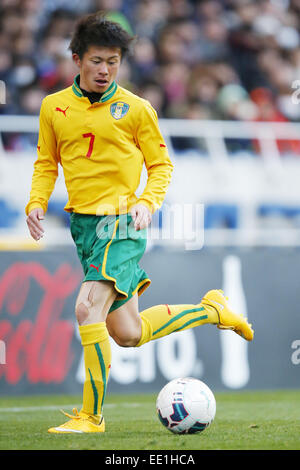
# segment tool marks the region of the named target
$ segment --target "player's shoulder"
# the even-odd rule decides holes
[[[70,97],[71,94],[72,96],[72,86],[65,88],[56,92],[48,94],[47,96],[43,98],[43,104],[46,105],[50,105],[60,100]]]
[[[154,110],[152,106],[149,101],[130,91],[120,86],[118,86],[118,99],[123,100],[125,101],[127,98],[128,104],[132,104],[138,109],[142,109],[140,110],[146,109],[150,109]]]

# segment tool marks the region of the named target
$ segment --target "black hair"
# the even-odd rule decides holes
[[[132,36],[123,29],[120,24],[106,19],[105,17],[105,13],[101,12],[96,12],[96,13],[85,16],[77,22],[71,41],[69,48],[73,53],[77,53],[81,60],[90,45],[106,47],[119,47],[121,50],[121,56],[124,57],[129,53],[131,44],[136,36]]]

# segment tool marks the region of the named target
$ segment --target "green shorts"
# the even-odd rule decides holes
[[[134,229],[132,217],[128,214],[107,216],[101,216],[72,213],[70,218],[71,222],[71,235],[76,245],[77,251],[85,276],[83,282],[92,280],[103,281],[112,281],[118,294],[110,309],[110,312],[118,308],[125,303],[137,292],[139,296],[149,286],[151,282],[144,270],[138,264],[145,250],[147,241],[146,234],[148,230],[145,229],[138,231]]]

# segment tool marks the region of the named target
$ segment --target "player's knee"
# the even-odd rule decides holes
[[[75,314],[77,319],[78,324],[81,325],[86,321],[88,320],[89,316],[89,310],[85,304],[84,303],[80,303],[76,306],[75,310]]]
[[[140,339],[140,334],[137,332],[124,333],[126,332],[119,334],[118,335],[114,334],[112,336],[115,341],[119,346],[124,347],[135,347],[138,343]]]

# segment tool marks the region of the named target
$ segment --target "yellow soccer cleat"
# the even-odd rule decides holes
[[[249,341],[253,341],[254,332],[251,327],[252,325],[248,323],[246,318],[239,314],[234,313],[229,307],[227,301],[228,300],[224,295],[223,290],[209,290],[202,299],[201,304],[207,305],[211,306],[215,308],[218,314],[219,318],[219,322],[217,325],[219,329],[227,329],[232,330],[236,333],[241,336],[245,339]]]
[[[48,430],[49,433],[84,433],[105,432],[105,424],[103,416],[99,424],[96,424],[93,417],[81,411],[79,413],[75,407],[73,410],[74,415],[71,415],[61,410],[63,414],[64,414],[71,419],[63,424],[57,427],[53,427]]]

